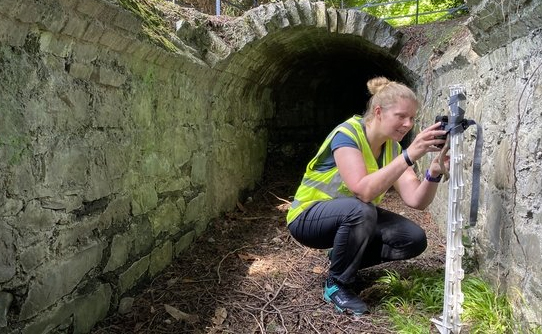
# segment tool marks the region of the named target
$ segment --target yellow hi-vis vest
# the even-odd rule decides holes
[[[353,140],[361,150],[368,174],[378,171],[379,167],[376,159],[373,155],[363,129],[363,118],[357,115],[355,115],[336,127],[326,138],[315,157],[308,164],[303,178],[301,184],[297,190],[293,201],[287,215],[287,223],[292,222],[299,214],[312,205],[317,202],[342,197],[351,197],[355,195],[347,188],[339,174],[337,166],[325,171],[319,171],[314,169],[319,158],[324,154],[331,154],[331,142],[334,136],[337,132],[341,132],[345,134]],[[386,140],[384,148],[382,165],[385,166],[391,162],[401,151],[400,144],[391,140]],[[386,191],[374,198],[371,202],[376,205],[382,201]]]

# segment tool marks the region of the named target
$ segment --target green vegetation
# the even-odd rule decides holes
[[[377,281],[377,288],[383,290],[382,306],[389,315],[398,333],[411,334],[430,334],[432,326],[430,319],[440,316],[442,312],[444,293],[444,276],[442,271],[428,272],[412,271],[407,278],[402,277],[396,272],[389,271]],[[479,333],[490,334],[500,334],[517,333],[520,325],[514,317],[511,305],[506,297],[495,293],[489,284],[474,276],[467,276],[462,282],[462,290],[464,297],[462,320],[465,332],[473,334]],[[541,333],[542,329],[538,328],[522,329],[521,333]]]
[[[455,17],[466,13],[466,9],[454,10],[461,7],[466,2],[463,0],[365,0],[325,0],[327,5],[338,8],[358,8],[374,16],[384,19],[393,26],[404,26],[416,24],[422,24]]]
[[[2,155],[10,166],[15,166],[20,164],[22,160],[24,155],[28,152],[29,143],[29,139],[18,134],[10,135],[0,139],[0,148],[3,153]]]
[[[156,45],[164,47],[166,50],[174,52],[178,50],[178,49],[171,41],[169,37],[171,33],[168,29],[168,23],[160,16],[160,12],[156,8],[155,3],[161,0],[118,0],[123,7],[133,12],[136,16],[142,20],[143,24],[143,31],[146,37],[150,39]]]

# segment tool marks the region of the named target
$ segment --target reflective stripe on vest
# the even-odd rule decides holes
[[[373,173],[379,169],[377,161],[373,155],[363,129],[363,119],[356,115],[338,126],[329,134],[319,149],[315,157],[309,162],[302,181],[297,191],[287,215],[287,222],[289,223],[308,207],[319,201],[323,201],[341,197],[351,197],[355,195],[347,188],[339,174],[336,166],[326,171],[318,171],[314,169],[319,157],[327,151],[331,154],[331,142],[336,133],[340,132],[351,138],[361,150],[366,165],[367,173]],[[382,163],[384,167],[391,162],[400,152],[400,144],[389,140],[385,142],[383,161]],[[385,192],[376,197],[372,202],[376,205],[381,202],[385,194]]]

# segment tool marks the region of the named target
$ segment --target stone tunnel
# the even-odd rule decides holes
[[[413,74],[396,59],[404,41],[401,33],[383,22],[360,11],[327,9],[323,4],[300,1],[265,5],[247,13],[248,26],[240,26],[238,19],[231,23],[237,33],[243,33],[242,41],[225,42],[217,36],[224,32],[215,32],[211,29],[205,31],[207,43],[193,44],[194,48],[206,51],[200,57],[220,73],[234,73],[249,80],[243,93],[265,87],[272,91],[267,95],[258,94],[257,99],[269,99],[274,115],[267,123],[269,134],[268,151],[273,158],[304,164],[310,155],[314,153],[317,145],[335,125],[352,115],[363,113],[369,96],[366,86],[368,79],[378,76],[384,76],[412,85],[416,82],[417,75]],[[188,45],[202,30],[182,22],[178,34]],[[218,81],[211,89],[218,92],[227,89]]]
[[[470,95],[468,115],[483,125],[486,133],[479,228],[471,231],[484,275],[509,292],[521,290],[528,303],[518,306],[525,321],[542,323],[540,290],[542,286],[541,257],[541,195],[540,99],[540,21],[542,4],[526,1],[507,2],[507,12],[488,1],[471,0],[472,16],[468,22],[432,33],[433,39],[412,40],[386,23],[355,10],[328,9],[323,3],[304,0],[272,3],[253,9],[238,19],[224,20],[181,9],[174,13],[176,33],[164,38],[144,10],[129,1],[85,0],[0,1],[0,240],[0,333],[47,333],[67,325],[76,333],[86,333],[137,286],[158,274],[202,234],[211,219],[233,208],[244,191],[254,188],[271,158],[303,165],[330,129],[338,122],[364,110],[367,99],[366,80],[379,74],[406,83],[415,89],[422,103],[419,122],[429,124],[436,114],[446,113],[448,84],[465,83]],[[447,195],[442,190],[432,212],[440,214]]]

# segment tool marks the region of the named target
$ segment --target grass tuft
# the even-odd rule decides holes
[[[395,271],[386,271],[385,275],[379,278],[376,283],[383,296],[381,300],[384,311],[388,313],[397,333],[403,334],[430,334],[432,326],[430,319],[440,317],[442,313],[444,294],[444,274],[443,270],[433,271],[412,270],[405,278]],[[495,292],[491,286],[479,278],[468,275],[462,282],[462,291],[464,295],[462,322],[463,320],[462,332],[474,334],[478,333],[491,334],[501,334],[516,333],[518,328],[523,327],[514,316],[511,304],[506,297]],[[542,333],[541,327],[527,329],[527,333],[534,334]]]

